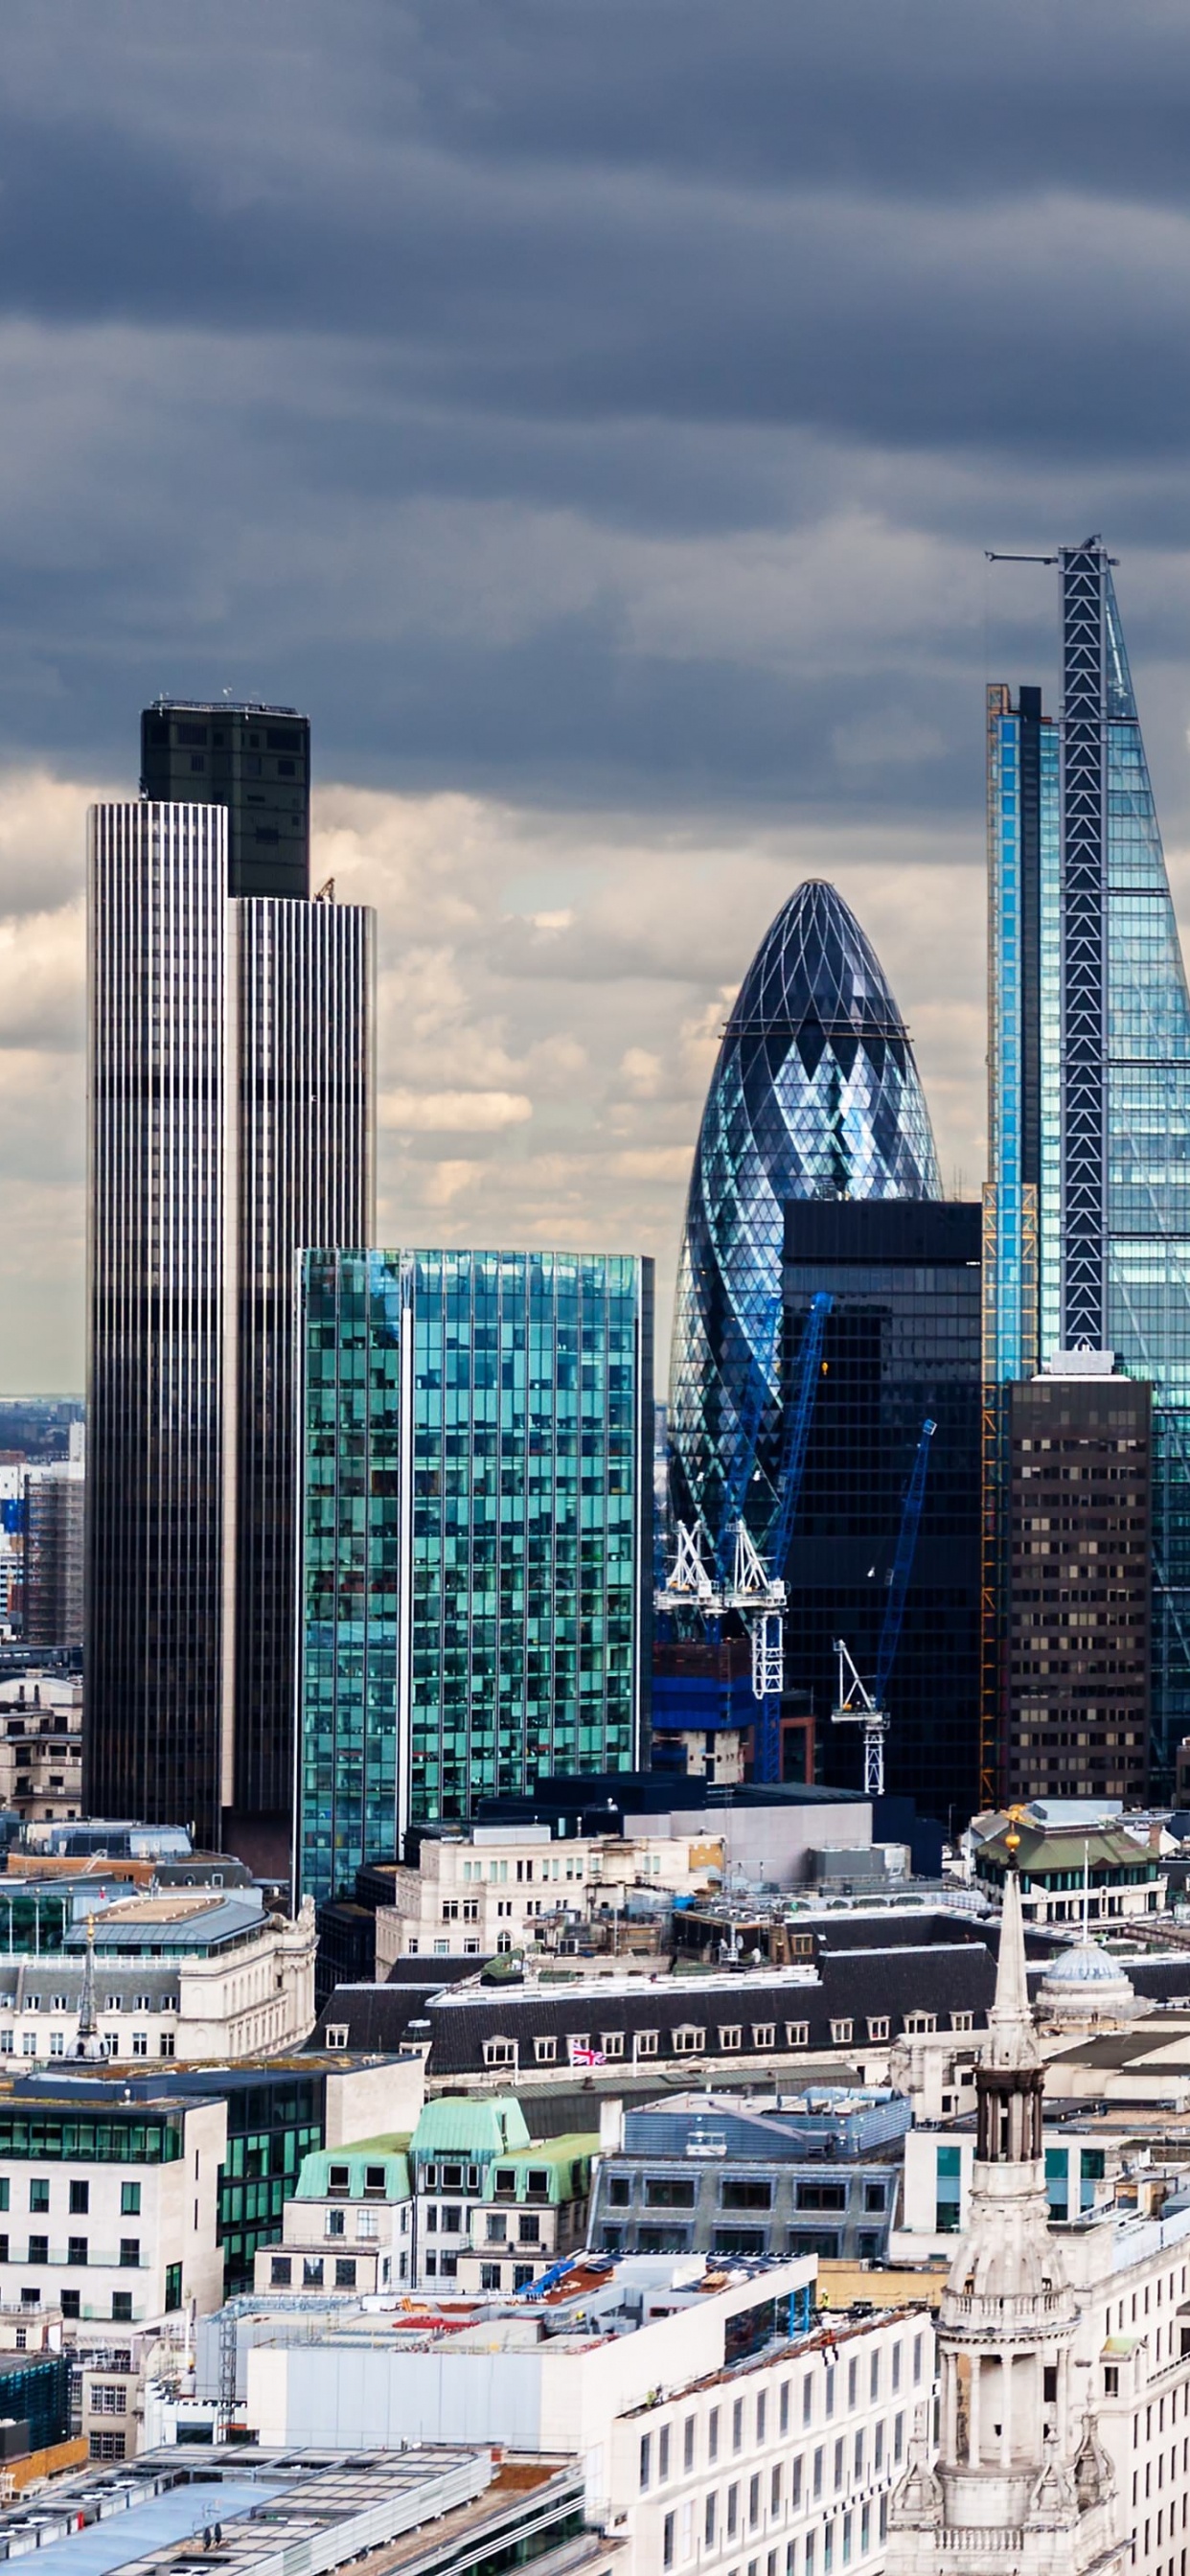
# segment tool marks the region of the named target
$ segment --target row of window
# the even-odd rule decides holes
[[[851,2563],[857,2538],[854,2513],[849,2511],[807,2533],[801,2548],[801,2576],[829,2576],[833,2576],[836,2563],[836,2529],[838,2533],[838,2560],[843,2567]],[[667,2570],[690,2561],[696,2554],[695,2511],[692,2502],[664,2516],[662,2562]],[[865,2501],[858,2511],[858,2554],[863,2557],[873,2545],[872,2505]],[[799,2576],[799,2542],[792,2538],[784,2547],[784,2576]],[[884,2543],[887,2529],[887,2494],[883,2492],[876,2501],[876,2541]],[[727,2570],[727,2576],[761,2576],[761,2559],[756,2555],[740,2565]],[[780,2576],[781,2551],[770,2547],[764,2560],[764,2576]],[[1184,2551],[1181,2576],[1186,2576]],[[1174,2576],[1171,2562],[1168,2576]]]
[[[626,2039],[630,2038],[635,2059],[659,2055],[663,2035],[674,2055],[701,2055],[707,2052],[708,2033],[705,2025],[680,2025],[667,2035],[650,2029],[627,2034],[623,2030],[600,2033],[595,2056],[607,2060],[626,2056]],[[750,2045],[759,2051],[810,2046],[810,2024],[805,2021],[748,2025]],[[515,2066],[519,2058],[519,2042],[505,2036],[494,2036],[483,2043],[484,2064]],[[745,2043],[745,2025],[720,2025],[711,2034],[711,2053],[726,2054],[741,2050]],[[929,2035],[939,2028],[938,2015],[920,2010],[905,2015],[900,2026],[906,2035]],[[533,2038],[533,2063],[558,2063],[559,2038],[554,2034]],[[831,2018],[830,2040],[833,2045],[851,2045],[857,2037],[855,2018]],[[887,2041],[891,2035],[891,2016],[867,2016],[864,2028],[869,2043]],[[592,2051],[589,2034],[565,2034],[570,2064],[576,2063],[576,2054]],[[967,2033],[974,2028],[974,2012],[954,2011],[949,2016],[949,2029]],[[578,2062],[588,2062],[585,2054],[578,2054]]]
[[[183,2303],[182,2289],[183,2267],[180,2262],[166,2266],[164,2308],[170,2312],[178,2311]],[[116,2290],[111,2293],[110,2317],[113,2322],[129,2325],[135,2322],[132,2292]],[[64,2319],[79,2319],[81,2315],[81,2290],[67,2286],[53,2292],[53,2305],[60,2306]],[[38,2285],[25,2284],[19,2290],[19,2306],[31,2312],[40,2307],[41,2291]],[[88,2306],[88,2317],[98,2318],[99,2310],[92,2299]],[[22,2348],[19,2338],[24,2329],[17,2329],[18,2349]]]
[[[28,2206],[31,2213],[49,2212],[51,2205],[51,2176],[32,2175],[28,2182]],[[90,2183],[84,2179],[70,2178],[68,2185],[68,2206],[71,2215],[88,2214],[90,2207]],[[120,2210],[122,2216],[139,2215],[141,2211],[141,2186],[139,2182],[123,2181],[120,2186]],[[0,2175],[0,2212],[10,2210],[11,2181],[9,2176]]]
[[[300,2279],[302,2288],[320,2288],[329,2285],[331,2277],[322,2255],[306,2255],[300,2258]],[[357,2280],[357,2263],[354,2257],[338,2256],[333,2261],[333,2284],[336,2289],[355,2289]],[[289,2288],[293,2283],[296,2258],[289,2255],[273,2255],[271,2259],[271,2285],[275,2288]]]
[[[86,2267],[90,2259],[88,2238],[80,2235],[69,2235],[65,2257],[57,2252],[51,2259],[49,2235],[38,2233],[28,2236],[26,2260],[30,2266],[43,2266],[64,2261],[71,2268]],[[120,2268],[141,2268],[140,2239],[122,2237],[119,2241],[118,2264]],[[10,2252],[10,2239],[8,2233],[0,2233],[0,2265],[21,2259]],[[96,2257],[97,2262],[109,2268],[113,2258],[109,2253]]]
[[[771,2211],[777,2186],[771,2178],[724,2176],[719,2179],[718,2205],[727,2211]],[[694,2210],[699,2200],[699,2180],[693,2177],[648,2176],[644,2178],[644,2204],[650,2209]],[[848,2204],[849,2180],[834,2181],[813,2180],[795,2184],[795,2207],[806,2210],[845,2210]],[[612,2173],[607,2182],[606,2203],[613,2208],[627,2208],[633,2200],[633,2177]],[[864,2210],[870,2213],[882,2213],[887,2205],[887,2184],[867,2181],[864,2185]]]
[[[41,2056],[62,2057],[67,2053],[67,2039],[73,2044],[76,2033],[52,2028],[48,2035],[48,2050],[45,2044],[45,2034],[25,2027],[21,2034],[21,2054],[32,2059]],[[120,2031],[108,2029],[99,2034],[103,2053],[113,2059],[118,2057],[148,2058],[150,2051],[150,2034],[144,2030],[132,2030],[129,2045],[122,2045]],[[159,2058],[173,2060],[176,2052],[175,2033],[161,2032],[158,2041]],[[16,2054],[14,2029],[0,2026],[0,2055]]]
[[[757,2390],[749,2421],[747,2397],[735,2397],[729,2411],[715,2404],[706,2415],[706,2466],[713,2467],[720,2457],[721,2437],[729,2443],[731,2456],[738,2456],[750,2441],[758,2448],[789,2433],[793,2403],[790,2377],[778,2383],[774,2423],[769,2389]],[[640,2438],[640,2492],[678,2473],[677,2422],[643,2432]],[[861,2404],[878,2403],[882,2389],[882,2350],[878,2344],[869,2354],[867,2374],[862,2372],[860,2355],[853,2354],[847,2362],[845,2405],[850,2414]],[[825,2419],[834,2418],[842,2372],[835,2360],[825,2356],[826,2368],[807,2370],[801,2381],[801,2422],[804,2429],[815,2420],[815,2386],[822,2387]],[[699,2464],[696,2457],[698,2418],[691,2412],[681,2422],[681,2474],[690,2474]],[[896,2396],[902,2387],[903,2347],[899,2339],[889,2350],[889,2393]],[[914,2335],[911,2356],[912,2386],[921,2386],[925,2362],[925,2338],[921,2330]],[[824,2450],[814,2452],[810,2484],[815,2498],[822,2494]],[[792,2463],[792,2504],[800,2502],[802,2467],[800,2459]],[[875,2466],[883,2465],[883,2425],[874,2427]],[[841,2438],[835,2445],[836,2468],[841,2482],[845,2444]],[[863,2428],[855,2434],[855,2462],[863,2460]],[[903,2419],[898,2415],[895,2447],[903,2439]]]
[[[821,2259],[835,2260],[842,2250],[839,2228],[807,2227],[785,2230],[783,2246],[771,2240],[769,2229],[759,2224],[751,2226],[738,2222],[733,2225],[720,2225],[712,2231],[709,2250],[713,2255],[752,2258],[774,2255],[796,2256],[814,2253]],[[693,2251],[693,2227],[659,2223],[631,2228],[606,2223],[603,2228],[601,2250],[607,2253],[667,2254]],[[877,2261],[883,2248],[880,2230],[860,2230],[853,2250],[860,2261]]]

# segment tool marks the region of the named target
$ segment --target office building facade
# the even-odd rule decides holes
[[[941,1190],[932,1131],[907,1032],[874,951],[847,905],[832,886],[812,881],[799,888],[774,921],[749,968],[725,1030],[700,1129],[687,1206],[675,1312],[668,1416],[673,1514],[718,1539],[749,1390],[759,1370],[767,1398],[747,1510],[754,1537],[763,1547],[775,1505],[781,1405],[781,1303],[785,1205],[790,1200],[938,1199]]]
[[[82,1477],[42,1473],[26,1476],[26,1513],[22,1624],[23,1641],[31,1651],[80,1650],[83,1644],[85,1487]]]
[[[829,1714],[837,1696],[836,1638],[844,1637],[864,1678],[873,1677],[906,1489],[925,1419],[936,1422],[899,1643],[888,1690],[891,1723],[884,1750],[887,1788],[916,1798],[922,1810],[959,1829],[973,1810],[977,1792],[980,1623],[981,1225],[978,1204],[935,1201],[790,1201],[786,1207],[784,1274],[786,1372],[793,1380],[811,1299],[825,1289],[833,1298],[787,1569],[785,1661],[788,1686],[811,1694],[826,1777],[859,1785],[862,1775],[859,1728],[832,1727]]]
[[[1164,1784],[1190,1713],[1190,1002],[1108,554],[1098,539],[1058,551],[1063,695],[1058,722],[1046,718],[1038,689],[988,691],[989,1002],[989,1183],[985,1198],[985,1622],[982,1697],[984,1799],[994,1803],[1003,1787],[1008,1736],[1005,1390],[1073,1349],[1115,1353],[1128,1376],[1152,1385],[1152,1744],[1155,1788]]]
[[[400,1854],[408,1825],[466,1818],[483,1795],[529,1790],[540,1772],[632,1770],[646,1726],[651,1586],[653,1285],[651,1263],[626,1256],[426,1251],[309,1253],[304,1264],[303,1661],[297,1827],[300,1887],[320,1901],[350,1889],[362,1862]]]
[[[370,913],[327,903],[229,898],[227,815],[216,803],[102,805],[91,816],[89,854],[89,1423],[86,1532],[88,1721],[85,1784],[90,1810],[192,1824],[209,1847],[222,1847],[238,1815],[269,1813],[286,1832],[291,1811],[296,1531],[291,1384],[296,1247],[312,1239],[367,1238],[373,1214],[373,925]]]
[[[1006,1789],[1012,1802],[1102,1796],[1141,1806],[1147,1796],[1149,1763],[1151,1551],[1151,1399],[1148,1384],[1095,1369],[1076,1351],[1045,1375],[1011,1385],[1006,1393]]]
[[[309,895],[310,721],[293,709],[248,703],[177,701],[161,698],[141,714],[141,796],[151,804],[218,804],[227,814],[229,894],[234,897],[271,897],[302,901]]]

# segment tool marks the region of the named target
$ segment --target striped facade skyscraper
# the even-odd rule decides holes
[[[94,808],[89,835],[89,1131],[86,1799],[91,1812],[190,1823],[207,1846],[247,1839],[274,1867],[289,1826],[293,1788],[296,1618],[295,1257],[301,1246],[368,1241],[374,1226],[374,918],[369,910],[321,899],[229,896],[228,819],[223,805],[138,802]]]

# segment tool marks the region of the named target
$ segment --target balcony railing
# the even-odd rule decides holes
[[[1073,2309],[1069,2298],[1049,2293],[1037,2299],[1027,2295],[984,2298],[978,2294],[946,2293],[945,2305],[948,2315],[959,2321],[969,2321],[974,2325],[1018,2324],[1027,2325],[1039,2318],[1062,2322],[1072,2319]]]

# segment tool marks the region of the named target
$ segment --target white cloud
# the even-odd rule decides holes
[[[315,793],[315,878],[335,877],[339,899],[372,901],[379,913],[380,1235],[389,1242],[540,1244],[643,1251],[657,1258],[660,1290],[659,1373],[665,1375],[669,1301],[694,1138],[724,1019],[740,977],[773,913],[806,874],[832,877],[867,927],[913,1030],[948,1184],[975,1190],[983,1171],[983,890],[978,837],[870,826],[856,831],[669,815],[550,813],[457,794],[417,797],[332,786]],[[50,1388],[81,1384],[83,1195],[82,902],[84,787],[21,771],[0,776],[0,1204],[5,1354],[0,1383]]]
[[[383,1127],[419,1133],[491,1133],[524,1123],[533,1116],[533,1103],[526,1095],[504,1091],[457,1091],[417,1093],[409,1090],[381,1093],[379,1123]]]

